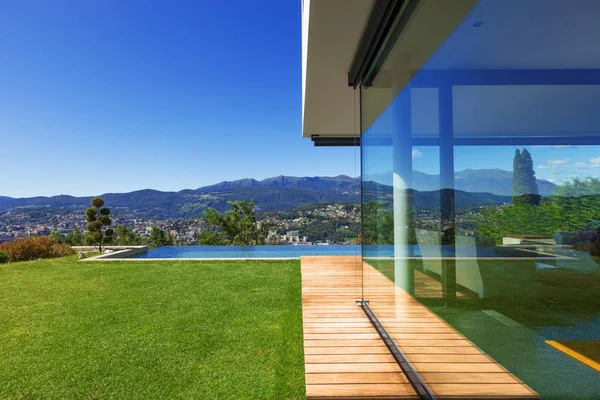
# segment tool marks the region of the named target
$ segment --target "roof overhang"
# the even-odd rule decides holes
[[[302,135],[306,138],[350,138],[359,135],[359,96],[348,83],[348,75],[376,0],[304,0],[302,13],[303,121]]]

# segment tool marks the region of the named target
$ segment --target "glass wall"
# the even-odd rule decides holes
[[[453,372],[457,383],[468,375],[499,391],[520,380],[543,398],[600,398],[600,48],[595,44],[600,36],[600,1],[498,0],[467,1],[421,0],[408,21],[402,22],[361,91],[363,208],[363,296],[392,338],[435,393],[442,372]],[[498,369],[487,369],[476,365],[497,361]],[[515,381],[499,375],[510,371]]]

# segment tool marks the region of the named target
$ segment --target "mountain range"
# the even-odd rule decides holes
[[[513,172],[499,169],[466,169],[466,170],[455,172],[455,189],[467,192],[480,193],[489,193],[501,196],[512,196],[512,182]],[[434,191],[439,189],[440,182],[440,178],[438,174],[429,174],[414,170],[412,178],[413,189],[419,191]],[[537,179],[539,194],[546,196],[553,194],[556,185],[546,180]],[[366,178],[385,185],[392,185],[392,172],[375,174]]]
[[[341,175],[334,177],[301,177],[279,176],[262,180],[244,179],[233,181],[226,181],[213,185],[176,192],[165,192],[149,189],[125,193],[107,193],[101,195],[110,208],[154,218],[187,218],[201,216],[204,209],[213,207],[220,211],[226,210],[228,200],[237,200],[254,199],[258,211],[274,211],[290,209],[306,204],[319,203],[360,202],[361,180],[356,178]],[[464,198],[465,205],[488,204],[499,204],[510,200],[512,180],[512,172],[497,169],[475,170],[468,169],[456,173],[457,204]],[[9,210],[16,207],[43,206],[62,208],[82,208],[89,205],[91,197],[76,197],[65,195],[48,197],[16,198],[0,196],[0,212]],[[439,185],[439,176],[414,171],[413,176],[414,189],[424,204],[435,206],[439,197],[436,191]],[[391,194],[391,185],[392,173],[369,177],[370,181],[365,183],[370,188],[377,186],[379,191]],[[550,181],[538,180],[541,195],[550,195],[555,187]]]

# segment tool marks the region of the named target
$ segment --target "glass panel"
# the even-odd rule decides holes
[[[524,396],[538,394],[544,398],[598,398],[600,389],[600,112],[600,52],[594,42],[600,32],[595,16],[600,14],[600,1],[567,2],[550,0],[456,2],[462,7],[451,27],[438,11],[455,2],[422,0],[403,34],[397,36],[370,86],[361,88],[363,134],[361,141],[363,192],[363,296],[397,344],[435,394],[465,397],[480,389],[491,397],[510,394]],[[423,32],[423,47],[411,40],[420,23],[432,28],[433,39]]]

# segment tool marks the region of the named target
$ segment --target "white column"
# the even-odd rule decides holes
[[[408,245],[409,214],[412,202],[412,144],[411,119],[411,100],[410,87],[406,84],[393,101],[394,111],[392,139],[393,153],[393,203],[394,225],[394,250],[395,280],[396,287],[404,290],[411,294],[414,294],[414,273],[410,267],[408,258],[413,256],[412,246]],[[410,72],[408,68],[408,63],[402,63],[405,67],[396,72],[403,75],[393,80],[405,84],[407,76]],[[401,305],[403,300],[397,299],[396,304]]]

